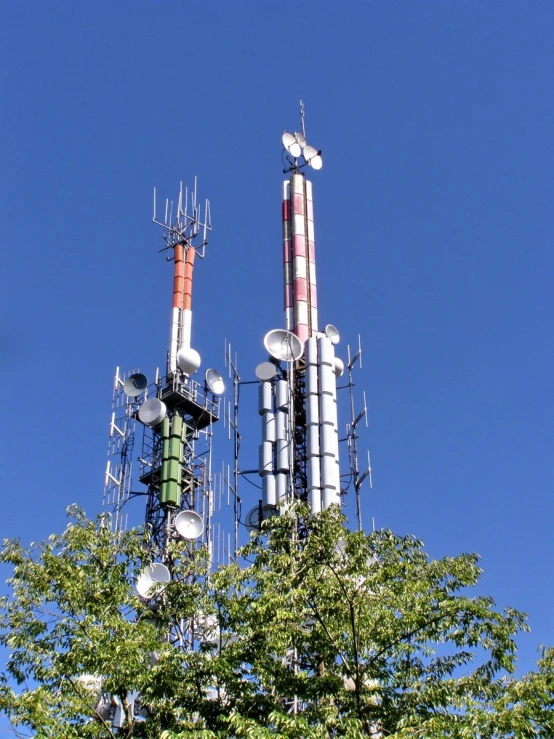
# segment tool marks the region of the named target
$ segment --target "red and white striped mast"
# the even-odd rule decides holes
[[[307,501],[313,513],[341,503],[336,378],[342,374],[345,365],[334,354],[334,346],[339,340],[339,333],[331,324],[319,332],[316,271],[313,196],[312,183],[305,177],[304,168],[321,169],[323,163],[320,151],[307,144],[304,117],[304,107],[301,101],[301,132],[283,134],[282,140],[285,151],[286,173],[290,176],[283,184],[282,208],[285,328],[269,331],[263,342],[272,359],[257,366],[256,374],[260,382],[259,412],[262,418],[262,443],[260,447],[259,473],[262,480],[261,516],[269,515],[272,510],[283,510],[295,497]]]
[[[283,144],[293,160],[289,160],[291,175],[290,179],[283,182],[283,200],[282,205],[283,237],[285,326],[287,330],[294,332],[302,342],[317,334],[317,292],[315,254],[314,220],[312,184],[300,171],[300,167],[309,164],[315,169],[320,169],[322,165],[321,153],[306,145],[304,114],[304,107],[301,101],[301,133],[283,134]],[[306,162],[301,166],[299,159],[302,154]]]

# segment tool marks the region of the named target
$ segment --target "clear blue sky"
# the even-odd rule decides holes
[[[551,643],[554,614],[552,339],[554,116],[553,89],[554,6],[551,2],[411,0],[285,3],[241,0],[197,3],[178,1],[63,2],[5,2],[0,40],[3,285],[0,301],[3,504],[0,535],[39,539],[64,526],[64,507],[76,500],[91,514],[100,511],[113,367],[151,369],[165,360],[171,295],[171,270],[159,253],[161,235],[150,222],[152,186],[170,197],[197,173],[202,193],[212,199],[214,230],[207,257],[195,274],[193,342],[207,366],[221,366],[225,336],[236,346],[242,378],[253,379],[254,366],[265,358],[261,337],[282,323],[280,220],[280,134],[297,126],[299,97],[305,100],[308,138],[324,151],[325,167],[314,175],[320,316],[339,327],[347,343],[361,333],[365,350],[360,386],[368,390],[374,489],[363,501],[367,521],[422,537],[433,557],[473,550],[482,555],[484,593],[529,613],[533,635],[521,639],[521,670],[531,668],[539,642]],[[242,414],[247,462],[258,444],[258,417]],[[247,509],[255,490],[242,486]]]

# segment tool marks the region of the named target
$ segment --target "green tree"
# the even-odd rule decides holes
[[[6,541],[1,560],[12,565],[11,594],[0,606],[1,641],[11,652],[0,689],[0,708],[23,733],[40,737],[148,737],[204,739],[231,737],[313,739],[334,737],[457,738],[554,737],[554,651],[544,650],[535,673],[515,679],[515,634],[526,629],[524,615],[511,609],[498,613],[491,599],[471,594],[481,574],[474,554],[429,561],[419,540],[382,531],[366,534],[348,531],[340,513],[332,509],[310,519],[301,507],[272,521],[241,551],[241,563],[222,567],[208,576],[204,553],[175,542],[168,556],[173,580],[148,603],[138,597],[133,587],[138,573],[150,560],[146,533],[136,530],[116,538],[102,521],[89,521],[78,509],[64,534],[24,550],[18,542]],[[182,624],[196,625],[197,647],[190,651],[170,643]],[[117,703],[125,718],[118,729],[108,718],[108,702]],[[133,717],[132,697],[138,692],[148,715]]]

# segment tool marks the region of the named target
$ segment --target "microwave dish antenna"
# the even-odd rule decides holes
[[[292,134],[285,132],[282,137],[283,146],[290,155],[296,159],[301,156],[302,152],[302,146],[297,139],[296,134]]]
[[[190,347],[182,347],[177,353],[177,364],[180,370],[187,375],[193,374],[200,368],[201,360],[199,353],[194,349]]]
[[[224,393],[225,389],[225,385],[223,377],[219,371],[213,368],[209,368],[205,374],[205,380],[206,384],[210,391],[216,395],[220,395]]]
[[[144,598],[149,598],[155,586],[169,583],[171,579],[169,569],[161,563],[153,563],[142,570],[137,579],[136,586],[137,593]]]
[[[148,385],[148,380],[145,374],[140,373],[136,373],[131,375],[124,381],[123,388],[124,393],[129,397],[137,397],[145,391]]]
[[[139,409],[138,414],[139,420],[145,425],[152,428],[156,427],[163,421],[167,414],[167,407],[162,401],[157,398],[150,398],[143,403]]]
[[[255,374],[258,380],[263,381],[270,381],[276,376],[277,372],[277,368],[273,362],[262,362],[257,365],[255,369]]]
[[[340,339],[340,334],[338,330],[335,326],[331,324],[327,324],[324,329],[325,334],[330,340],[333,345],[339,344]]]
[[[177,514],[174,523],[177,533],[183,538],[187,540],[194,540],[201,536],[204,530],[204,526],[202,518],[196,511],[186,510]]]
[[[304,348],[302,341],[293,333],[284,329],[275,329],[268,332],[264,338],[264,345],[271,356],[280,361],[292,362],[301,358]]]
[[[315,170],[321,169],[323,165],[323,161],[321,156],[321,152],[311,146],[305,146],[303,150],[303,155],[306,162],[311,167]]]

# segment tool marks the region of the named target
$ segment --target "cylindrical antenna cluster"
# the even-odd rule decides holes
[[[259,383],[259,412],[262,422],[262,442],[259,448],[259,474],[262,479],[262,509],[266,511],[284,504],[288,494],[290,478],[290,460],[291,438],[289,413],[291,409],[290,389],[286,380],[276,377],[271,380],[264,380]]]
[[[338,428],[334,347],[327,335],[307,339],[305,347],[306,368],[305,381],[307,479],[308,500],[313,514],[334,504],[340,504],[340,484]]]
[[[161,435],[162,439],[162,459],[160,489],[160,502],[162,506],[168,505],[181,506],[182,468],[184,439],[186,435],[186,427],[181,416],[175,414],[171,419],[165,418],[162,423]]]
[[[302,342],[317,332],[317,300],[312,185],[302,174],[294,173],[289,180],[283,183],[283,195],[282,212],[283,226],[285,326],[287,330],[294,331]]]

